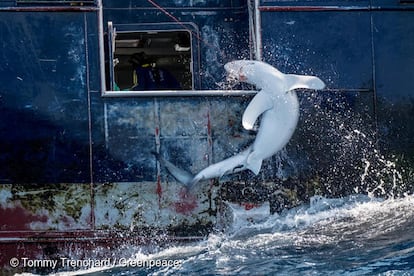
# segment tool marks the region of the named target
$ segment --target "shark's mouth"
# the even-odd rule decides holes
[[[241,82],[238,78],[237,74],[236,74],[233,72],[228,72],[226,78],[226,86],[231,89],[235,87],[237,85],[241,83]]]
[[[234,79],[238,79],[239,73],[238,71],[232,68],[226,68],[227,78]]]
[[[254,85],[248,82],[246,77],[238,72],[234,70],[228,70],[227,73],[225,82],[221,83],[220,84],[220,88],[224,90],[239,90],[237,89],[246,90],[254,90],[258,91],[261,89],[259,89]]]
[[[231,88],[233,88],[239,84],[247,84],[248,86],[244,88],[247,88],[249,91],[249,85],[251,85],[248,80],[246,75],[243,72],[243,67],[229,68],[228,66],[226,69],[227,76],[226,77],[226,85]]]
[[[232,73],[227,71],[226,79],[222,81],[216,83],[216,85],[220,88],[218,89],[227,90],[236,90],[240,88],[238,85],[242,82],[238,79],[237,74]]]

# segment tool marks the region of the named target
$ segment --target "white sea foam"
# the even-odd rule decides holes
[[[278,271],[306,271],[315,268],[349,274],[372,273],[377,267],[405,264],[404,256],[410,257],[414,252],[414,246],[410,243],[413,239],[414,203],[414,196],[407,196],[403,198],[383,200],[362,195],[353,195],[343,198],[327,198],[318,196],[311,198],[310,203],[284,212],[280,214],[268,215],[268,211],[264,208],[255,211],[263,213],[267,218],[258,222],[240,219],[236,220],[228,232],[211,234],[204,241],[178,246],[173,246],[150,253],[144,248],[129,248],[132,257],[125,259],[132,262],[136,261],[175,260],[180,261],[178,266],[164,266],[143,271],[152,275],[172,275],[205,269],[218,274],[241,274],[258,270],[264,273]],[[138,272],[139,268],[125,267],[115,265],[111,267],[89,269],[55,274],[56,275],[77,275],[110,271],[108,275],[122,275],[125,271]],[[334,262],[343,258],[337,265],[330,265],[328,261],[329,257]],[[403,243],[402,248],[394,249],[393,243]],[[257,267],[257,262],[263,262],[263,267]],[[242,211],[237,209],[239,218]]]

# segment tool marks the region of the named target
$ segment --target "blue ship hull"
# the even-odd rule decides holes
[[[0,1],[0,115],[0,250],[6,254],[0,256],[0,264],[7,270],[15,271],[9,266],[9,258],[23,256],[50,256],[71,252],[88,255],[94,245],[118,246],[121,242],[146,243],[159,239],[161,233],[169,240],[191,240],[202,237],[222,224],[225,216],[225,201],[240,203],[247,209],[270,201],[271,212],[277,212],[305,201],[312,195],[341,196],[359,192],[382,196],[399,196],[411,191],[414,166],[414,123],[414,83],[414,4],[410,1],[288,1],[115,1],[55,1]],[[256,134],[242,129],[241,115],[255,91],[240,85],[231,90],[226,87],[223,64],[235,59],[262,59],[284,72],[318,76],[326,82],[328,88],[322,92],[299,91],[301,114],[299,125],[290,143],[283,152],[265,162],[258,177],[248,172],[205,182],[197,193],[189,196],[182,187],[158,162],[151,152],[156,151],[178,166],[194,173],[209,165],[239,152],[254,140]],[[127,59],[138,51],[144,51],[173,72],[182,85],[180,90],[137,91],[129,89],[136,81]]]

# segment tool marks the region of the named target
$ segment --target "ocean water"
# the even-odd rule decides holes
[[[181,246],[174,246],[150,253],[138,248],[132,249],[131,256],[127,261],[134,266],[118,265],[103,269],[93,269],[78,271],[73,274],[104,275],[414,275],[414,196],[407,196],[403,198],[386,200],[360,195],[353,195],[344,198],[334,199],[319,197],[313,197],[309,203],[279,214],[262,216],[261,220],[252,222],[236,212],[230,226],[225,232],[218,234],[210,234],[205,240]],[[155,265],[157,261],[171,261],[170,265]],[[152,261],[153,266],[149,267]]]

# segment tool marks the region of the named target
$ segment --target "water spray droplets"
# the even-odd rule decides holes
[[[361,187],[366,187],[365,191],[370,197],[379,196],[384,196],[393,198],[398,196],[397,191],[404,183],[403,177],[397,166],[396,162],[386,158],[376,147],[372,140],[370,140],[366,134],[359,130],[354,130],[346,137],[350,142],[354,139],[368,146],[363,148],[362,156],[361,160],[363,169],[361,176]]]

